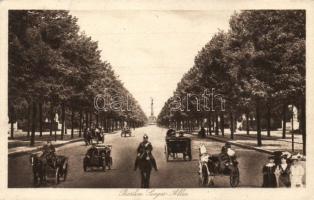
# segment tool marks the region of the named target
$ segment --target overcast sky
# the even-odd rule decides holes
[[[70,13],[78,18],[78,23],[82,31],[83,31],[95,41],[98,41],[99,49],[102,50],[102,59],[108,61],[112,65],[114,70],[126,87],[134,96],[137,100],[148,117],[150,114],[150,97],[154,98],[154,108],[156,117],[166,101],[173,93],[176,88],[177,84],[185,73],[193,66],[194,58],[198,52],[211,38],[219,29],[223,30],[227,30],[229,25],[228,23],[230,16],[235,12],[230,10],[218,11],[141,11],[114,10],[116,11],[71,11]]]

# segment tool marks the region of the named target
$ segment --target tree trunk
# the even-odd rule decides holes
[[[233,139],[234,139],[234,121],[233,114],[234,113],[230,112],[230,132],[231,130],[230,138]]]
[[[10,124],[11,126],[11,137],[10,135],[11,139],[14,139],[14,123],[12,119]]]
[[[50,131],[49,129],[50,133],[50,136],[52,136],[53,128],[54,117],[53,112],[53,104],[51,101],[50,106]]]
[[[208,119],[208,123],[209,135],[212,135],[212,124],[211,115],[211,111],[209,111]]]
[[[92,128],[93,123],[92,122],[93,118],[92,113],[92,111],[90,111],[89,123],[89,127]]]
[[[79,137],[81,137],[82,133],[81,135],[82,131],[82,110],[80,110],[80,114],[79,119],[80,120],[79,123]]]
[[[14,113],[14,109],[12,105],[11,112],[10,120],[11,128],[11,139],[15,138],[14,137],[14,117],[12,116],[16,115]]]
[[[221,117],[220,121],[220,125],[222,136],[224,136],[224,114],[222,113],[221,112],[220,119]]]
[[[212,115],[212,127],[211,125],[212,129],[212,133],[214,134],[215,130],[215,123],[216,119],[215,121],[215,115]]]
[[[42,137],[42,120],[43,122],[42,117],[42,102],[40,102],[39,105],[39,134],[40,132],[39,136]]]
[[[193,130],[193,122],[194,121],[190,120],[189,121],[190,132],[194,131]]]
[[[218,114],[216,111],[215,118],[216,122],[215,123],[215,135],[219,135],[219,125],[218,118]]]
[[[299,130],[301,131],[302,136],[303,150],[303,154],[306,155],[306,110],[305,99],[302,103],[301,101],[300,112],[301,112],[300,115],[300,126]]]
[[[109,132],[108,127],[108,120],[105,116],[105,131],[108,132]]]
[[[27,138],[31,137],[30,136],[30,126],[31,122],[30,124],[31,120],[31,105],[29,102],[28,107],[28,112],[27,127]]]
[[[270,137],[271,135],[271,108],[269,104],[267,107],[267,136]]]
[[[96,115],[95,113],[96,119],[96,127],[98,127],[99,123],[99,117],[98,112]]]
[[[101,120],[102,125],[101,125],[103,130],[105,130],[105,117],[103,113]]]
[[[57,126],[54,132],[54,140],[57,141],[57,134],[59,123],[58,125],[59,121],[57,124]]]
[[[108,118],[108,132],[111,132],[111,120],[112,119]]]
[[[256,116],[257,132],[257,145],[260,146],[262,145],[261,134],[261,126],[260,122],[261,124],[260,117],[260,105],[259,100],[256,100]]]
[[[36,122],[36,114],[37,110],[36,107],[36,103],[37,102],[33,101],[32,106],[33,111],[32,112],[32,128],[31,137],[30,146],[34,146],[35,142],[35,138]]]
[[[74,136],[74,112],[72,107],[71,109],[71,138],[75,137]]]
[[[85,111],[85,127],[87,130],[88,126],[88,113],[89,112]]]
[[[105,122],[104,120],[105,132],[108,132],[108,122],[106,114],[104,117]]]
[[[14,137],[14,122],[15,118],[14,120],[15,116],[14,118],[15,114],[15,110],[13,106],[11,108],[11,112],[9,120],[11,126],[10,135],[11,139],[15,138]]]
[[[63,140],[65,127],[65,106],[63,102],[61,105],[62,112],[61,116],[62,115],[61,119],[62,121],[61,120],[62,125],[61,130],[61,140]]]
[[[246,115],[246,131],[248,136],[250,131],[250,126],[249,122],[250,122],[249,114],[247,112]]]
[[[286,103],[284,103],[283,108],[283,114],[282,112],[283,116],[282,115],[283,119],[283,123],[282,121],[283,125],[282,134],[282,139],[285,139],[286,137],[286,115],[287,107]]]
[[[68,131],[67,126],[67,122],[65,118],[64,125],[64,133],[67,134],[67,129]]]

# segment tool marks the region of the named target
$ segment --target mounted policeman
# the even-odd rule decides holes
[[[135,163],[134,170],[136,170],[138,166],[138,160],[143,158],[151,161],[153,166],[156,171],[158,170],[157,167],[156,161],[152,154],[153,147],[151,143],[151,142],[148,141],[148,137],[146,133],[145,135],[144,133],[143,140],[139,145],[137,149],[137,157]],[[143,157],[147,156],[146,157],[146,158]]]
[[[137,170],[135,169],[139,168],[141,172],[141,187],[144,188],[149,188],[150,176],[150,174],[153,167],[157,172],[157,167],[155,158],[153,157],[152,152],[153,148],[151,143],[148,141],[148,137],[146,134],[143,136],[143,140],[139,145],[137,149],[137,156],[135,162],[134,170]]]

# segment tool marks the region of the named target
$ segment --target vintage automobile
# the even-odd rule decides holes
[[[104,170],[102,171],[106,171],[106,166],[110,170],[112,166],[113,162],[112,161],[111,152],[112,146],[110,145],[94,145],[88,149],[86,154],[83,160],[83,167],[84,171],[87,171],[88,168],[98,167],[99,169],[100,167]]]
[[[132,134],[131,129],[127,127],[128,128],[123,128],[121,131],[121,137],[124,137],[122,136],[126,137],[128,134],[128,136],[132,136]]]
[[[219,158],[220,154],[214,154],[212,155],[208,155],[200,157],[200,180],[199,182],[200,186],[213,186],[214,184],[214,177],[217,176],[229,176],[230,184],[233,187],[239,186],[238,185],[240,181],[240,177],[238,165],[238,161],[236,160],[236,156],[227,156],[224,160],[223,169],[221,166],[221,159]]]
[[[165,141],[166,140],[165,150],[166,160],[169,161],[169,157],[171,157],[176,160],[178,152],[183,154],[183,159],[186,160],[187,160],[187,156],[190,162],[192,160],[191,147],[191,139],[187,137],[182,136],[176,137],[175,135],[167,134]]]
[[[65,181],[67,177],[68,171],[68,158],[64,156],[60,155],[58,155],[52,158],[49,158],[46,162],[37,154],[31,154],[30,157],[30,161],[32,166],[33,176],[33,182],[35,186],[39,186],[39,185],[47,183],[48,181],[52,179],[55,184],[59,184],[60,180]]]

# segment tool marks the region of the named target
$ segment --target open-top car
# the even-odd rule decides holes
[[[132,132],[130,128],[128,126],[127,128],[123,128],[121,131],[121,137],[126,137],[128,134],[128,136],[132,136]]]
[[[112,146],[110,145],[94,145],[88,149],[86,154],[83,160],[83,167],[84,171],[87,171],[88,168],[98,167],[99,169],[100,167],[104,170],[102,171],[106,171],[106,168],[111,169],[112,165],[112,161],[111,152]]]

